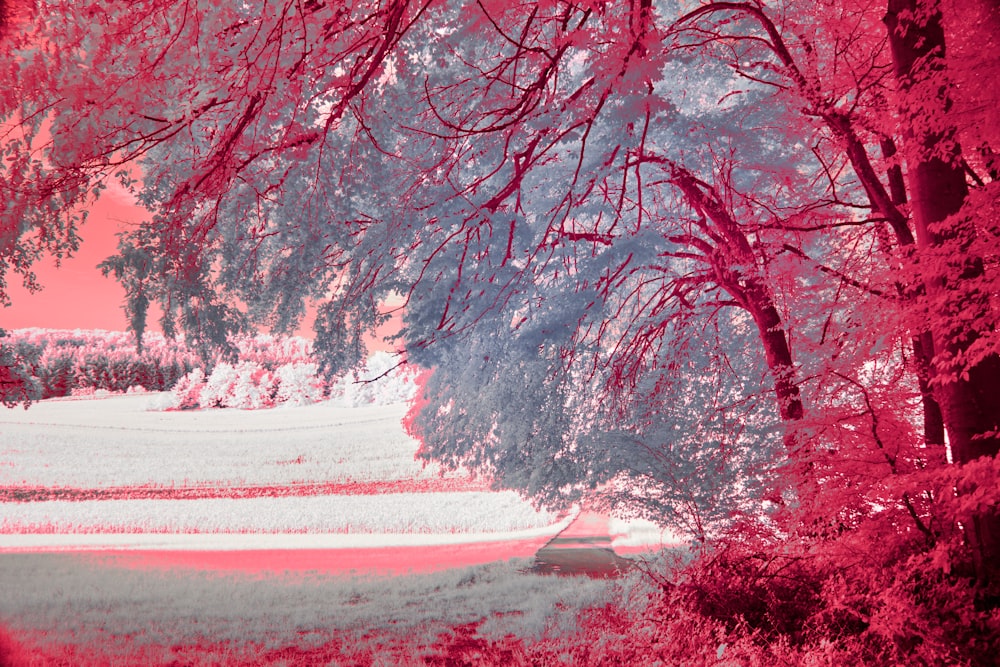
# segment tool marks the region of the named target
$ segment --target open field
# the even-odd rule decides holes
[[[42,402],[25,411],[17,409],[0,412],[0,549],[7,534],[188,534],[211,533],[343,535],[446,535],[507,533],[555,526],[560,517],[536,509],[512,492],[490,492],[483,482],[464,475],[444,475],[439,469],[414,461],[417,445],[399,426],[405,405],[346,408],[333,403],[255,411],[227,410],[156,412],[145,410],[152,398],[140,395],[97,399]]]
[[[512,493],[491,493],[483,482],[466,475],[447,475],[413,460],[417,445],[400,427],[403,405],[348,409],[332,403],[258,411],[147,412],[149,397],[140,395],[81,400],[58,400],[0,413],[0,601],[0,624],[8,634],[0,640],[0,663],[98,665],[217,664],[421,664],[434,661],[458,629],[479,641],[537,635],[559,623],[572,623],[575,609],[600,602],[610,584],[601,580],[528,574],[532,555],[572,519],[537,510]]]
[[[487,564],[433,573],[391,577],[336,576],[302,573],[263,577],[192,570],[137,569],[106,563],[89,555],[65,554],[0,554],[0,584],[6,593],[0,601],[0,622],[25,654],[37,661],[19,664],[125,665],[214,664],[238,665],[423,664],[461,626],[474,624],[477,637],[493,641],[511,633],[520,637],[538,635],[560,623],[573,623],[576,608],[599,602],[611,583],[587,578],[531,575],[520,571],[529,561]]]

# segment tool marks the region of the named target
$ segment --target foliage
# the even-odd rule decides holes
[[[201,394],[205,384],[206,377],[204,372],[201,368],[196,368],[177,380],[172,389],[171,407],[182,410],[193,409],[200,407]]]
[[[317,366],[312,363],[287,363],[275,369],[275,382],[277,387],[274,398],[275,403],[287,403],[291,405],[305,405],[322,400],[326,392],[326,384],[319,378]]]
[[[409,403],[416,392],[416,373],[412,368],[401,363],[398,356],[387,352],[376,352],[368,357],[363,367],[357,370],[344,374],[333,383],[330,390],[331,395],[339,398],[347,405],[353,406],[374,405],[385,405],[395,403]]]
[[[853,582],[845,589],[869,606],[918,611],[918,580],[930,581],[935,601],[951,586],[967,612],[959,621],[985,628],[971,599],[1000,585],[1000,505],[993,493],[1000,450],[1000,283],[996,107],[982,84],[998,65],[976,42],[994,41],[999,18],[992,4],[930,0],[542,2],[432,1],[271,3],[133,2],[91,20],[91,3],[44,0],[5,44],[11,66],[3,72],[8,228],[0,269],[26,273],[41,248],[58,254],[75,244],[75,207],[116,178],[149,208],[151,219],[121,235],[120,254],[103,265],[126,285],[133,331],[140,335],[149,303],[160,304],[165,332],[183,329],[204,360],[224,358],[206,402],[223,405],[236,385],[248,403],[273,401],[273,368],[237,366],[233,334],[257,320],[285,332],[316,302],[316,362],[327,381],[361,366],[365,333],[388,318],[379,304],[393,300],[406,310],[398,340],[407,364],[432,370],[409,428],[423,439],[422,454],[454,467],[473,466],[551,506],[607,492],[615,509],[678,524],[700,540],[721,540],[731,560],[702,559],[703,568],[721,567],[724,590],[702,586],[687,606],[731,633],[737,609],[750,641],[772,641],[774,663],[806,641],[780,619],[817,619],[834,577],[837,548],[886,546],[880,566],[893,577]],[[829,655],[896,661],[908,642],[868,608],[867,625]],[[790,590],[749,575],[788,556],[808,585]],[[941,649],[928,619],[922,649],[930,663],[973,659]],[[737,528],[763,541],[758,553],[734,553],[724,542]],[[958,568],[936,580],[926,567],[944,552]],[[53,354],[49,387],[66,385],[66,359]],[[965,595],[961,563],[971,563],[979,591]],[[789,555],[776,546],[782,537],[803,541]]]
[[[305,364],[280,366],[276,374],[255,362],[243,361],[234,366],[225,362],[218,363],[208,376],[198,367],[179,380],[173,389],[168,407],[176,409],[223,408],[257,409],[273,407],[280,402],[289,401],[308,403],[316,392],[322,397],[321,385],[314,390],[304,393],[281,381],[281,377],[290,378],[304,374],[315,379],[315,366],[303,369],[304,373],[296,368]]]
[[[235,366],[221,361],[207,375],[198,367],[179,380],[173,389],[171,399],[163,405],[171,409],[220,408],[258,409],[274,407],[281,404],[306,405],[332,397],[349,406],[382,405],[409,401],[415,390],[412,373],[400,367],[388,353],[376,353],[369,358],[364,368],[338,378],[330,385],[323,380],[315,363],[288,360],[301,353],[307,353],[308,348],[301,339],[287,340],[259,336],[253,340],[239,339],[234,343],[238,349],[247,351],[248,358],[242,358]]]
[[[312,344],[309,340],[296,336],[277,336],[262,334],[240,336],[232,341],[237,353],[238,359],[243,362],[251,362],[272,371],[290,364],[306,364],[312,361]]]
[[[4,330],[0,329],[0,403],[10,408],[22,403],[27,408],[33,400],[37,400],[40,396],[40,390],[37,380],[33,378],[22,350],[16,345],[10,345],[5,339],[9,336]]]
[[[623,664],[732,665],[957,665],[983,667],[993,664],[1000,646],[1000,613],[983,607],[971,580],[949,577],[930,554],[912,555],[908,547],[885,535],[869,534],[867,540],[793,540],[769,544],[734,535],[708,548],[686,564],[666,553],[620,581],[606,602],[574,611],[574,623],[558,623],[555,615],[540,636],[492,638],[458,626],[441,651],[457,663],[525,665],[550,664],[618,665]],[[952,557],[961,557],[958,543],[949,546]]]
[[[124,332],[72,330],[22,329],[11,333],[9,338],[12,351],[21,361],[23,370],[31,381],[38,384],[39,398],[68,396],[75,391],[90,390],[124,392],[133,387],[141,387],[150,391],[163,391],[172,387],[178,379],[200,363],[199,358],[181,343],[156,335],[147,335],[147,343],[141,353],[136,351],[134,337]]]
[[[388,353],[373,354],[362,368],[349,374],[339,374],[331,384],[323,380],[312,358],[312,342],[299,337],[258,334],[234,337],[230,343],[237,356],[235,363],[220,360],[206,368],[201,355],[180,341],[173,341],[158,334],[146,334],[142,351],[137,351],[134,338],[125,332],[71,330],[21,329],[3,339],[4,369],[11,379],[6,395],[10,405],[41,399],[87,393],[99,390],[121,393],[137,387],[150,391],[172,391],[172,396],[163,406],[175,409],[230,407],[245,409],[269,408],[279,404],[305,405],[323,400],[330,394],[351,405],[384,404],[410,400],[414,391],[413,374]]]
[[[254,336],[240,336],[232,341],[239,362],[234,365],[224,362],[217,363],[207,375],[199,369],[192,371],[174,387],[171,407],[179,409],[222,407],[249,409],[269,408],[279,404],[305,405],[323,400],[327,392],[326,385],[318,375],[316,363],[312,363],[312,345],[307,339],[286,336],[280,337],[259,334]]]

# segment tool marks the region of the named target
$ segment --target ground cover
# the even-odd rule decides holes
[[[0,546],[3,533],[193,533],[216,532],[257,533],[502,533],[553,525],[560,517],[536,509],[512,492],[491,492],[483,480],[460,474],[448,474],[413,460],[417,445],[399,426],[405,406],[345,407],[334,400],[315,405],[253,411],[225,410],[159,412],[147,410],[155,396],[134,395],[85,400],[41,402],[27,411],[7,409],[0,417],[4,438],[0,450]]]
[[[0,411],[0,604],[0,664],[148,665],[165,664],[434,664],[455,640],[502,641],[505,636],[537,636],[554,622],[572,623],[573,610],[603,598],[608,583],[529,574],[533,552],[567,523],[569,518],[538,510],[512,493],[491,492],[484,480],[436,469],[414,460],[417,445],[399,425],[405,405],[346,407],[342,401],[264,410],[150,411],[157,397],[141,394],[42,401],[29,408]]]
[[[574,623],[576,609],[601,602],[611,585],[608,581],[524,574],[525,561],[488,564],[433,573],[392,577],[332,576],[304,573],[260,577],[212,572],[128,568],[71,554],[0,554],[0,581],[7,592],[0,604],[0,624],[7,626],[7,663],[0,637],[0,663],[13,665],[327,665],[391,665],[434,664],[435,657],[442,659],[461,628],[473,627],[478,641],[501,642],[507,636],[536,637]]]

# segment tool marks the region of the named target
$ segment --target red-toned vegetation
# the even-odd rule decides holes
[[[143,350],[137,350],[134,337],[124,332],[92,331],[69,331],[38,329],[26,329],[10,332],[0,340],[5,354],[11,355],[13,363],[9,366],[22,374],[27,389],[36,400],[94,391],[124,392],[136,387],[153,392],[169,390],[179,378],[201,364],[199,357],[181,342],[169,340],[157,335],[146,335]]]
[[[324,377],[359,367],[365,332],[386,321],[382,301],[406,307],[399,342],[408,364],[432,369],[407,428],[423,440],[421,455],[452,467],[468,466],[553,507],[598,495],[619,511],[656,519],[688,532],[698,547],[690,565],[649,572],[662,592],[583,613],[578,631],[541,638],[480,643],[469,625],[442,640],[459,663],[499,659],[609,663],[647,660],[760,664],[987,664],[997,653],[1000,582],[1000,257],[1000,182],[997,86],[1000,10],[988,0],[751,0],[735,2],[440,1],[240,3],[140,0],[105,11],[89,1],[42,0],[6,18],[0,107],[5,126],[0,276],[17,272],[30,283],[33,260],[75,248],[80,207],[115,177],[149,208],[150,218],[122,235],[119,254],[102,265],[127,289],[130,326],[140,336],[150,303],[160,305],[164,332],[184,331],[203,358],[257,321],[290,331],[310,301],[317,306],[314,351]],[[5,401],[24,401],[28,381],[4,351]]]

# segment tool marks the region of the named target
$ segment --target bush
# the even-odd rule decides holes
[[[380,405],[409,401],[416,392],[416,373],[405,367],[399,367],[394,356],[387,353],[375,353],[369,360],[364,370],[340,377],[330,389],[319,376],[317,364],[295,361],[275,366],[276,359],[261,361],[241,360],[235,365],[220,361],[208,376],[200,372],[191,372],[174,387],[172,399],[166,404],[166,409],[221,408],[260,409],[283,404],[292,405],[306,405],[323,400],[329,395],[349,406]],[[285,354],[290,350],[302,350],[297,346],[285,347],[275,344],[270,349],[282,351],[280,359],[294,358],[294,354]]]
[[[75,361],[73,353],[57,347],[45,350],[41,358],[39,367],[36,371],[36,376],[41,384],[42,398],[61,397],[70,395],[73,388],[77,387],[75,372]]]
[[[927,665],[985,667],[994,665],[1000,650],[1000,609],[986,600],[972,578],[963,576],[960,561],[944,569],[938,548],[928,550],[904,534],[886,535],[861,550],[857,532],[843,540],[793,539],[749,545],[737,535],[725,538],[687,563],[665,559],[620,579],[607,604],[579,611],[574,623],[549,626],[539,638],[522,638],[514,664],[566,664],[611,665],[634,664],[748,666],[795,665]],[[488,665],[512,651],[510,646],[487,641],[476,641],[477,659]],[[951,559],[962,559],[962,546],[955,542],[946,548]],[[474,645],[467,639],[458,649]]]
[[[416,394],[418,372],[404,365],[400,365],[396,356],[386,352],[375,352],[368,360],[363,370],[345,375],[337,380],[331,390],[332,395],[342,398],[345,404],[352,406],[375,405],[383,405],[411,401]]]
[[[253,362],[245,361],[234,366],[225,362],[217,364],[211,374],[206,377],[203,371],[196,369],[179,380],[172,392],[172,398],[166,409],[223,408],[256,409],[273,407],[280,404],[305,405],[324,399],[324,383],[317,377],[315,364],[294,363],[280,366],[275,373]]]
[[[178,380],[172,391],[172,401],[168,403],[165,407],[182,410],[200,408],[201,392],[205,384],[205,373],[199,368],[195,368],[189,373]]]
[[[325,385],[318,375],[318,366],[313,363],[289,363],[278,368],[276,373],[278,386],[275,397],[276,402],[297,405],[305,405],[323,400],[325,391]]]

